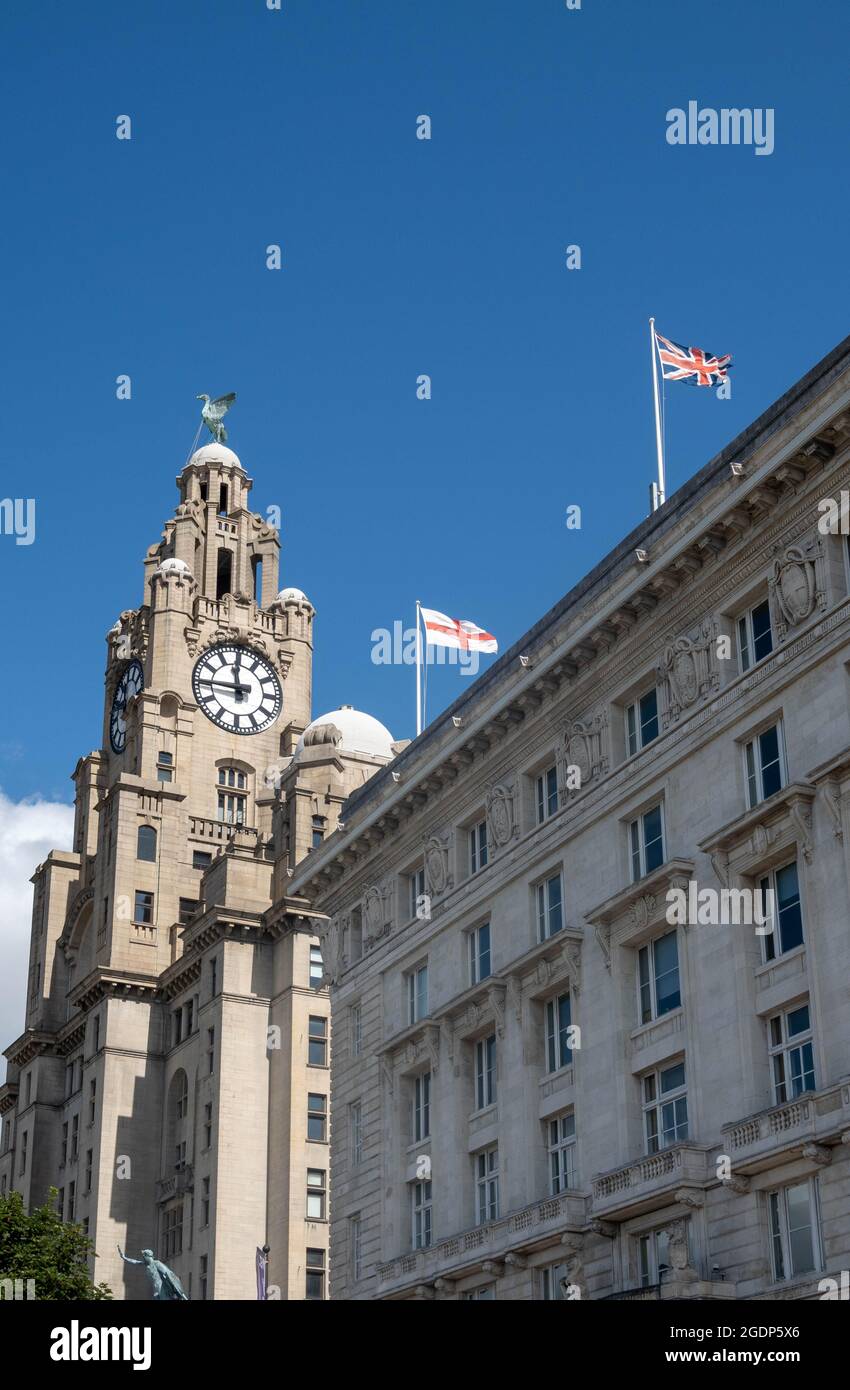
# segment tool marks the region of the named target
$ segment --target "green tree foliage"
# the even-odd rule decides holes
[[[56,1210],[57,1189],[51,1189],[49,1201],[29,1215],[25,1212],[21,1195],[14,1191],[0,1199],[0,1279],[34,1280],[36,1300],[67,1301],[86,1301],[112,1299],[111,1290],[103,1283],[95,1285],[90,1278],[87,1262],[93,1247],[80,1225],[63,1222]]]

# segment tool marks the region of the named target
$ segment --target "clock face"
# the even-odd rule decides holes
[[[129,701],[144,688],[144,680],[142,666],[138,660],[132,660],[125,669],[119,681],[113,700],[110,715],[110,741],[112,749],[117,753],[123,752],[126,744],[126,708]]]
[[[193,690],[197,703],[210,720],[224,730],[241,735],[255,734],[267,728],[277,719],[282,707],[282,693],[280,684],[269,661],[248,648],[237,645],[221,645],[210,649],[198,660],[193,673]]]

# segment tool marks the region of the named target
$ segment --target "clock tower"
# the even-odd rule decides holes
[[[77,762],[74,849],[52,852],[36,873],[25,1032],[5,1051],[10,1065],[1,1096],[0,1192],[16,1186],[32,1208],[56,1186],[63,1217],[84,1224],[98,1252],[93,1274],[119,1297],[146,1298],[145,1275],[119,1258],[149,1248],[174,1269],[192,1299],[254,1298],[256,1249],[269,1245],[269,1285],[282,1299],[327,1296],[330,1013],[315,912],[286,896],[294,865],[335,828],[339,806],[399,747],[379,721],[345,707],[310,723],[314,608],[298,588],[279,589],[279,537],[276,528],[249,508],[250,480],[235,453],[217,441],[196,451],[178,477],[179,505],[145,558],[142,603],[121,614],[108,633],[101,748]]]

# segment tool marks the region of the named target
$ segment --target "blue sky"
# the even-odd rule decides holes
[[[283,582],[303,587],[317,607],[314,714],[346,702],[373,712],[400,738],[414,733],[413,671],[372,665],[371,630],[412,618],[414,600],[484,624],[508,647],[645,514],[654,463],[647,315],[670,337],[735,355],[732,400],[686,386],[668,386],[668,492],[672,492],[847,333],[848,107],[843,1],[748,0],[747,6],[687,7],[669,0],[585,0],[577,13],[558,0],[285,0],[279,13],[260,0],[148,0],[141,6],[45,2],[6,14],[2,62],[4,351],[0,494],[37,499],[37,541],[26,548],[0,535],[1,639],[7,677],[0,695],[0,788],[9,796],[70,800],[73,763],[100,740],[105,630],[141,597],[141,560],[176,503],[175,479],[197,430],[197,392],[238,391],[229,438],[255,482],[254,509],[283,509]],[[774,108],[776,152],[759,158],[752,148],[671,148],[665,139],[667,108],[700,105]],[[448,668],[431,677],[431,716],[468,683]],[[267,244],[283,246],[283,270],[266,270]],[[582,270],[566,271],[564,248],[581,245]],[[565,508],[582,506],[582,531],[565,528]],[[133,399],[117,401],[115,378],[130,374]],[[133,140],[116,140],[116,117],[131,116]],[[432,376],[432,400],[416,400],[418,374]],[[432,140],[416,140],[416,117],[431,116]]]

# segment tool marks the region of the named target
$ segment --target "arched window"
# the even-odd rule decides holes
[[[150,862],[156,862],[157,840],[157,831],[149,825],[140,825],[137,834],[137,859]]]
[[[220,767],[218,771],[217,804],[217,819],[230,824],[241,825],[246,824],[247,793],[247,776],[245,772],[235,767]]]

